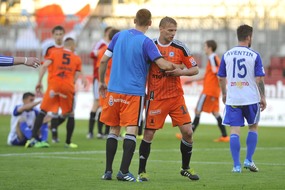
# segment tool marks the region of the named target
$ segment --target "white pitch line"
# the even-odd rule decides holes
[[[80,160],[78,161],[87,160],[97,160],[97,159],[93,157],[89,158],[76,157],[60,156],[46,156],[42,155],[42,156],[37,155],[33,155],[34,158],[51,159],[56,159],[73,160]],[[198,161],[191,161],[192,164],[210,165],[230,165],[233,163],[231,162],[216,162]],[[153,160],[149,159],[148,162],[161,163],[173,163],[178,164],[176,163],[181,163],[181,160]],[[285,163],[259,163],[258,161],[258,165],[275,166],[285,166]]]
[[[1,152],[0,157],[5,157],[24,156],[31,156],[46,155],[44,156],[51,155],[74,155],[93,154],[105,154],[105,150],[102,150],[98,151],[76,151],[68,152],[70,151],[56,152],[41,152],[23,153],[2,153]],[[222,151],[228,151],[231,149],[227,148],[198,148],[193,150],[195,152],[201,152],[210,151],[208,152],[215,151],[213,152]],[[256,149],[259,151],[266,151],[268,150],[272,151],[276,150],[275,151],[285,150],[285,147],[257,147]],[[179,148],[175,149],[151,149],[151,152],[180,152]],[[246,150],[246,148],[241,148],[241,150]],[[117,152],[122,152],[122,150],[118,150]]]

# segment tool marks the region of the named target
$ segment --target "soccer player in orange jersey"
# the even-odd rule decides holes
[[[212,113],[215,118],[216,118],[218,125],[219,128],[221,132],[221,137],[217,139],[213,140],[216,142],[229,142],[229,137],[227,136],[227,132],[225,127],[222,123],[222,119],[219,112],[219,106],[220,88],[217,75],[220,63],[220,60],[218,56],[215,52],[217,48],[217,43],[213,40],[209,40],[205,42],[204,49],[205,53],[208,57],[208,62],[206,68],[204,79],[203,88],[202,94],[201,94],[196,107],[195,112],[195,116],[194,120],[192,124],[193,131],[195,131],[197,128],[199,124],[201,112],[203,112]]]
[[[93,94],[94,98],[93,103],[90,114],[88,128],[88,132],[87,137],[88,139],[92,139],[94,135],[93,136],[93,131],[96,120],[95,119],[96,115],[97,115],[99,119],[100,106],[99,97],[98,85],[99,73],[98,73],[100,62],[102,55],[99,55],[103,52],[100,53],[101,49],[105,49],[106,50],[109,43],[109,35],[112,29],[113,28],[109,26],[105,28],[104,32],[104,36],[100,41],[96,43],[92,50],[90,54],[90,56],[93,60]],[[104,136],[103,135],[99,128],[100,124],[98,126],[98,131],[97,138],[101,138]],[[100,122],[98,118],[98,123]]]
[[[81,71],[81,67],[82,63],[80,57],[74,54],[75,46],[75,41],[71,38],[67,38],[64,42],[64,49],[60,51],[54,51],[47,57],[40,70],[40,74],[39,79],[37,86],[41,86],[43,76],[47,69],[49,69],[49,81],[47,90],[44,95],[41,106],[40,105],[41,110],[39,114],[36,119],[33,131],[33,139],[32,139],[26,143],[26,147],[31,147],[38,143],[36,139],[37,137],[37,132],[43,121],[43,119],[47,112],[58,113],[60,107],[62,111],[62,115],[66,116],[73,112],[74,98],[75,89],[74,84],[76,74]],[[74,128],[74,123],[67,122],[67,128],[66,147],[75,148],[75,144],[71,143],[71,138]]]
[[[188,48],[186,47],[184,43],[174,39],[177,29],[177,22],[172,18],[168,17],[164,17],[160,22],[159,26],[160,34],[159,38],[154,40],[154,41],[163,57],[167,60],[184,67],[183,69],[176,69],[172,71],[162,72],[155,64],[151,64],[148,79],[146,113],[146,122],[143,140],[141,142],[139,152],[139,164],[138,179],[145,181],[149,180],[146,174],[146,165],[148,157],[150,153],[151,145],[155,133],[158,129],[162,129],[167,115],[171,116],[173,127],[178,126],[182,134],[180,149],[182,156],[182,162],[181,175],[189,178],[192,180],[198,180],[199,177],[192,168],[190,170],[190,161],[192,153],[192,145],[193,141],[192,136],[191,118],[187,109],[183,95],[184,94],[180,80],[180,76],[192,76],[198,74],[198,67]]]
[[[109,133],[110,126],[106,125],[105,126],[105,130],[104,135],[102,129],[103,129],[104,123],[100,121],[101,111],[101,109],[98,109],[98,124],[97,122],[98,130],[98,134],[97,138],[101,139],[106,137],[107,139],[107,136]],[[108,63],[105,76],[105,82],[107,86],[110,79],[110,75],[112,63],[112,59],[111,58],[108,62]],[[98,67],[99,69],[101,58],[102,58],[104,54],[107,49],[107,46],[103,46],[105,47],[100,48],[98,52],[98,57],[96,67]],[[112,28],[108,34],[107,44],[109,44],[115,34],[119,32],[119,30],[114,28]],[[100,96],[99,97],[99,107],[102,107],[103,103],[105,99]]]
[[[45,42],[42,47],[42,55],[43,59],[42,64],[49,56],[54,51],[62,50],[63,48],[63,41],[65,33],[65,28],[59,25],[57,26],[55,26],[52,30],[52,37],[53,39],[54,40]],[[52,142],[55,143],[59,142],[57,129],[60,124],[65,121],[65,118],[64,118],[57,113],[54,113],[52,116],[51,124]],[[42,94],[41,89],[42,91],[42,86],[36,86],[37,95],[38,94]],[[48,82],[49,84],[51,75],[50,72],[51,67],[48,67],[48,73],[47,84]]]

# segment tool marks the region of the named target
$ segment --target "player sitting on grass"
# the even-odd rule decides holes
[[[7,143],[9,145],[13,145],[24,146],[27,141],[27,140],[31,139],[32,133],[32,129],[34,125],[35,119],[39,112],[38,111],[35,107],[41,102],[39,101],[34,102],[35,96],[33,93],[27,92],[23,94],[23,98],[22,99],[23,103],[15,106],[15,107],[12,113],[11,121],[10,132],[8,136]],[[48,147],[48,144],[46,142],[48,138],[48,125],[47,123],[49,119],[50,118],[46,117],[42,126],[41,126],[38,140],[39,142],[36,147]]]

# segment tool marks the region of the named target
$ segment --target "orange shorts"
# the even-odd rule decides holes
[[[144,97],[140,96],[137,96],[121,94],[110,92],[108,92],[106,97],[103,103],[100,121],[110,126],[139,126],[140,123],[142,119],[142,114],[144,103]]]
[[[159,129],[163,128],[164,123],[167,116],[168,115],[171,117],[173,126],[181,126],[185,124],[191,123],[191,118],[187,109],[183,95],[178,97],[170,98],[162,100],[149,100],[147,101],[146,110],[146,123],[145,128],[148,129]]]
[[[44,95],[40,108],[45,111],[48,112],[58,113],[59,108],[61,108],[62,114],[64,115],[73,111],[74,103],[74,88],[64,85],[58,86],[60,85],[48,85],[48,88]],[[63,97],[59,95],[51,93],[52,90],[55,93],[60,93],[66,96],[67,97]]]
[[[203,111],[209,113],[215,112],[219,112],[219,98],[217,97],[209,96],[205,94],[201,94],[196,107],[196,111],[201,112]]]

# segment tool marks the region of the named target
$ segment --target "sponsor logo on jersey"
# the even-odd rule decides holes
[[[149,113],[151,115],[156,115],[161,114],[161,110],[160,109],[158,110],[150,110]]]
[[[113,106],[114,105],[114,101],[113,96],[110,96],[108,102],[109,106]]]
[[[243,82],[237,81],[239,82],[231,82],[231,86],[235,86],[239,88],[243,88],[245,86],[249,86],[249,83],[247,82]]]
[[[192,56],[189,60],[192,65],[192,66],[196,66],[197,64],[193,57]]]

